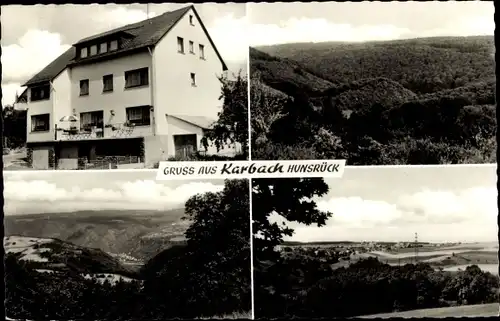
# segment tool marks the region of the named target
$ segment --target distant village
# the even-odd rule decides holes
[[[279,252],[298,254],[302,256],[312,256],[324,258],[323,260],[327,262],[331,261],[346,260],[350,260],[352,255],[367,253],[378,251],[391,253],[392,252],[398,252],[402,249],[413,248],[417,247],[420,248],[446,247],[451,246],[460,245],[462,242],[453,243],[405,242],[334,242],[330,243],[326,242],[318,243],[301,243],[296,242],[282,245],[276,247]]]

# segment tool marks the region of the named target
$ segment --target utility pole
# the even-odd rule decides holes
[[[419,263],[417,262],[418,258],[418,233],[415,233],[414,248],[414,260],[415,264]]]

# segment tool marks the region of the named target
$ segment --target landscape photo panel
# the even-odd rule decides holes
[[[155,181],[156,171],[50,172],[19,172],[4,172],[4,228],[6,303],[6,316],[12,319],[46,319],[57,320],[80,319],[139,319],[206,318],[251,318],[251,273],[249,187],[248,180]]]
[[[252,198],[255,318],[274,318],[397,317],[426,317],[497,316],[499,312],[499,285],[496,165],[478,165],[474,166],[424,167],[347,167],[342,178],[252,179]]]
[[[302,159],[346,159],[348,165],[482,164],[496,162],[496,152],[494,3],[489,1],[369,2],[264,3],[250,3],[247,8],[250,48],[250,101],[253,160]]]

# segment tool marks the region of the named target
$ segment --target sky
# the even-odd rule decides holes
[[[415,232],[419,234],[419,240],[425,242],[496,242],[498,238],[497,209],[496,165],[480,166],[459,166],[437,166],[421,167],[417,166],[393,167],[346,167],[342,178],[324,179],[329,186],[328,194],[317,200],[318,208],[332,213],[325,226],[321,227],[286,222],[289,226],[295,229],[294,236],[287,240],[307,242],[322,241],[413,241]],[[275,215],[270,218],[276,222],[283,221],[282,216]]]
[[[3,68],[2,81],[2,105],[10,104],[14,101],[16,92],[22,93],[21,85],[28,80],[80,39],[108,30],[147,19],[147,13],[148,9],[146,4],[117,5],[115,4],[95,5],[46,5],[24,6],[14,5],[2,6],[2,55],[1,59]],[[248,54],[248,37],[242,36],[247,33],[246,12],[246,6],[242,4],[231,3],[225,4],[208,3],[194,5],[208,31],[231,72],[237,73],[239,69],[246,70]],[[149,4],[149,18],[167,11],[175,10],[189,4]]]
[[[247,10],[249,25],[249,42],[253,46],[303,42],[348,41],[358,42],[363,41],[404,39],[420,37],[451,36],[493,35],[495,27],[494,18],[494,6],[493,1],[463,1],[459,2],[449,1],[418,2],[414,1],[402,2],[364,2],[286,3],[252,3],[248,5]]]
[[[223,180],[187,181],[156,181],[156,170],[126,171],[109,171],[4,171],[4,215],[15,215],[64,212],[71,212],[83,210],[121,210],[166,210],[184,207],[185,202],[192,196],[200,193],[221,191],[224,186]]]

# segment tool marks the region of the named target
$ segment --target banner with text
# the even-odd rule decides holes
[[[346,160],[285,160],[283,161],[217,161],[209,162],[205,161],[199,162],[171,162],[160,162],[157,174],[157,180],[192,179],[230,179],[253,178],[284,178],[321,177],[340,178],[343,174]]]

